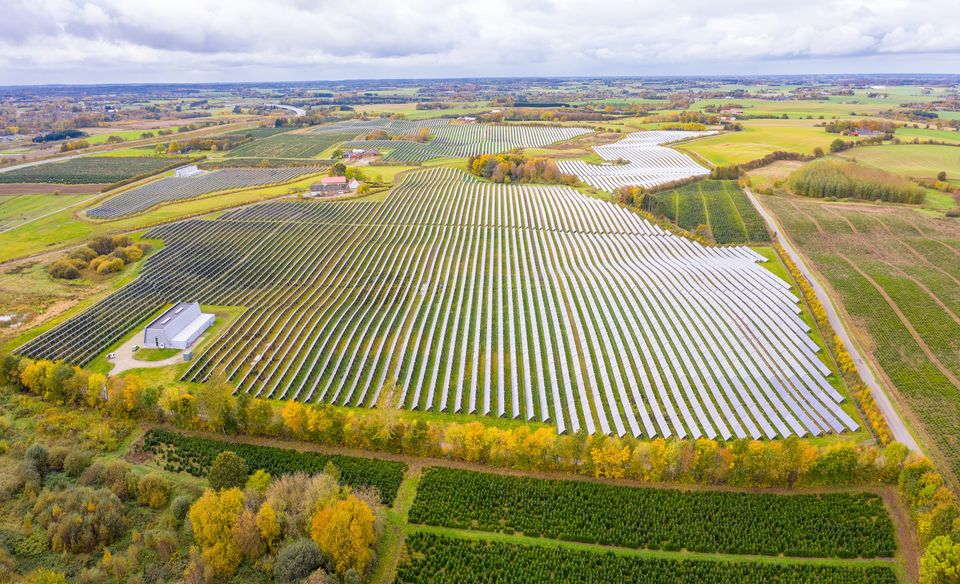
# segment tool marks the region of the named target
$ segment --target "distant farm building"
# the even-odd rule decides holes
[[[351,189],[345,177],[341,176],[335,176],[333,177],[323,177],[320,182],[311,184],[310,189],[312,195],[317,196],[325,196],[343,194],[349,193]]]
[[[184,166],[186,167],[178,168],[175,172],[175,176],[178,178],[185,178],[197,175],[202,173],[202,172],[197,165]]]
[[[144,346],[148,348],[165,348],[186,349],[205,331],[212,325],[215,319],[215,315],[202,313],[198,303],[179,302],[149,324],[144,330]]]
[[[359,187],[361,183],[355,179],[351,179],[348,184],[349,190],[352,191],[356,191]]]
[[[380,153],[376,150],[370,149],[355,148],[348,151],[344,154],[343,158],[352,161],[375,157]]]

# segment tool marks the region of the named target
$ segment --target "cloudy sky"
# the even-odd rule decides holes
[[[491,0],[475,1],[441,0],[77,0],[0,0],[0,84],[134,82],[270,81],[369,78],[555,75],[625,75],[794,73],[960,73],[960,0],[811,0],[791,2],[772,0]]]

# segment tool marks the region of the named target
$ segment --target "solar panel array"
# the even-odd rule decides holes
[[[19,349],[25,355],[86,363],[170,302],[187,301],[247,308],[191,365],[183,379],[198,382],[222,376],[255,396],[372,407],[383,396],[406,408],[500,416],[553,422],[561,432],[581,430],[620,435],[734,438],[824,434],[858,427],[841,407],[842,396],[832,388],[790,286],[757,263],[763,259],[747,247],[706,247],[665,231],[625,209],[560,186],[495,185],[453,169],[435,168],[407,175],[383,202],[275,201],[232,211],[218,218],[190,220],[155,228],[148,236],[165,239],[165,247],[149,259],[136,281]]]
[[[624,186],[634,186],[651,187],[695,176],[708,175],[709,171],[698,164],[685,154],[661,145],[672,142],[715,133],[711,131],[700,132],[684,131],[664,131],[658,130],[631,133],[616,143],[593,147],[597,154],[607,161],[626,160],[627,164],[591,164],[578,160],[565,160],[558,163],[561,172],[575,175],[588,184],[602,190],[611,191]]]
[[[100,219],[110,219],[142,212],[161,203],[189,199],[220,191],[292,181],[308,174],[320,172],[322,167],[296,167],[294,168],[225,168],[187,177],[168,177],[120,193],[86,212],[88,216]]]
[[[588,133],[589,129],[581,128],[538,125],[526,126],[505,124],[453,123],[444,119],[410,121],[406,120],[379,120],[354,120],[315,128],[312,133],[321,135],[329,133],[355,132],[359,135],[381,129],[394,136],[413,135],[423,128],[429,129],[432,139],[424,143],[407,140],[355,140],[344,143],[342,147],[387,150],[383,160],[399,162],[422,162],[433,158],[466,156],[507,151],[515,148],[540,147]]]

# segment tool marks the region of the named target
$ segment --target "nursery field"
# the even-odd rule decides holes
[[[331,146],[352,136],[335,134],[319,136],[315,135],[294,134],[289,132],[256,139],[252,142],[241,145],[228,151],[227,158],[283,159],[313,159]]]
[[[743,120],[743,130],[738,132],[727,132],[697,140],[684,144],[681,149],[699,154],[711,162],[719,166],[746,162],[760,158],[775,151],[785,151],[809,154],[818,146],[828,151],[830,143],[839,136],[825,132],[824,128],[814,126],[814,120],[764,120]],[[856,137],[849,137],[845,140],[856,140]]]
[[[406,538],[406,553],[401,560],[396,579],[396,584],[485,584],[491,582],[506,584],[579,584],[586,582],[601,584],[618,584],[626,582],[642,582],[646,584],[672,584],[680,582],[695,584],[808,584],[814,582],[837,584],[896,584],[897,578],[892,568],[884,565],[840,565],[737,561],[639,556],[559,548],[554,546],[534,545],[456,538],[426,533],[414,533]]]
[[[0,183],[52,183],[67,184],[114,183],[137,176],[153,174],[189,162],[190,158],[84,156],[60,162],[51,162],[0,173]]]
[[[941,145],[886,144],[888,145],[857,148],[840,153],[842,157],[855,159],[859,162],[880,168],[886,171],[914,178],[934,179],[939,172],[946,171],[949,179],[960,180],[960,147]]]
[[[242,391],[263,397],[370,407],[384,397],[407,409],[495,416],[554,423],[559,431],[641,436],[734,437],[818,436],[858,429],[819,354],[789,284],[757,264],[765,258],[745,247],[708,248],[673,235],[621,207],[557,186],[492,185],[453,169],[437,168],[407,174],[383,201],[328,202],[283,200],[239,209],[214,218],[185,221],[152,229],[146,237],[165,240],[165,247],[150,258],[136,281],[18,349],[26,355],[86,364],[165,305],[187,297],[206,305],[246,307],[242,315],[192,363],[182,379],[197,383],[221,376]]]
[[[599,189],[611,191],[624,186],[635,186],[650,187],[705,174],[710,172],[685,154],[661,145],[673,142],[713,134],[714,132],[658,131],[633,132],[617,142],[593,147],[594,151],[605,161],[626,161],[628,163],[592,164],[579,160],[562,160],[557,164],[562,172],[573,174],[585,182]]]
[[[955,476],[960,474],[960,302],[960,222],[909,208],[827,203],[795,197],[764,196],[761,201],[774,212],[790,236],[834,290],[862,340],[903,401],[910,406],[921,428],[945,459]]]
[[[377,489],[384,504],[391,505],[406,469],[406,464],[399,462],[316,453],[195,437],[160,429],[150,429],[144,437],[144,448],[159,458],[160,465],[166,470],[174,472],[185,472],[200,477],[206,476],[213,461],[219,453],[230,450],[245,460],[249,471],[263,469],[275,477],[295,472],[311,474],[321,473],[329,462],[339,470],[342,483],[355,488],[372,487]]]
[[[691,232],[701,225],[708,225],[714,239],[718,244],[745,243],[751,242],[760,243],[770,242],[770,237],[765,222],[735,181],[706,180],[667,191],[647,195],[644,200],[645,209],[656,215],[666,217],[681,227]]]
[[[483,473],[450,468],[432,467],[424,470],[408,520],[413,523],[495,532],[517,533],[529,536],[634,548],[756,555],[781,555],[803,557],[892,557],[896,548],[893,525],[879,495],[859,493],[785,495],[624,487],[600,483],[550,480]]]

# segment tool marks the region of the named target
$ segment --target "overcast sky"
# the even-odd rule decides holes
[[[573,0],[356,0],[0,0],[0,84],[135,82],[273,81],[371,78],[560,75],[621,75],[795,73],[960,73],[960,0],[875,0],[868,2],[836,0]]]

